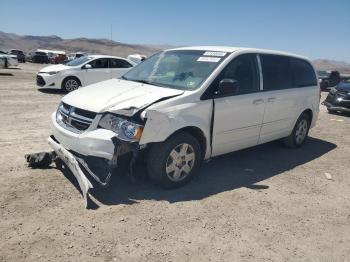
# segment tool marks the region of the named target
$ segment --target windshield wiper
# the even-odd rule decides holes
[[[151,85],[158,86],[162,86],[163,88],[163,85],[153,82],[145,80],[139,79],[126,79],[127,80],[140,83]],[[126,78],[122,78],[124,79]]]

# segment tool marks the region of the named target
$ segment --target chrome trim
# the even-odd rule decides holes
[[[261,91],[263,91],[263,76],[261,62],[260,55],[258,54],[255,56],[257,57],[257,61],[259,73],[260,90]]]

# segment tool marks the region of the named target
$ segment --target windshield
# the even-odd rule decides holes
[[[82,57],[75,59],[67,63],[66,65],[71,66],[77,66],[81,65],[86,62],[92,59],[91,57],[86,56],[82,56]]]
[[[226,57],[226,52],[214,52],[191,50],[174,50],[172,51],[167,51],[156,54],[138,65],[125,74],[122,78],[128,80],[150,84],[184,90],[193,90],[199,87],[200,85]]]

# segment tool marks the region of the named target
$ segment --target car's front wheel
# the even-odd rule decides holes
[[[155,183],[165,188],[177,188],[189,182],[201,164],[202,158],[201,147],[197,139],[188,133],[184,132],[178,132],[162,143],[158,143],[153,145],[148,155],[148,160],[147,164],[148,168],[148,174]]]
[[[62,84],[62,89],[67,92],[71,92],[79,88],[81,85],[80,81],[75,77],[69,77],[65,79]]]

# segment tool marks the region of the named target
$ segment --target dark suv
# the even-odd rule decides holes
[[[27,58],[28,61],[35,63],[49,63],[49,59],[47,54],[43,52],[41,52],[35,51],[37,52],[29,53],[29,54]]]
[[[9,53],[13,55],[16,55],[18,60],[18,62],[22,62],[24,63],[26,62],[25,55],[23,52],[23,51],[15,49],[11,49]]]
[[[343,81],[339,83],[336,87],[332,88],[331,89],[326,99],[323,103],[327,108],[327,109],[330,113],[335,112],[337,111],[350,113],[350,80],[346,81]]]

